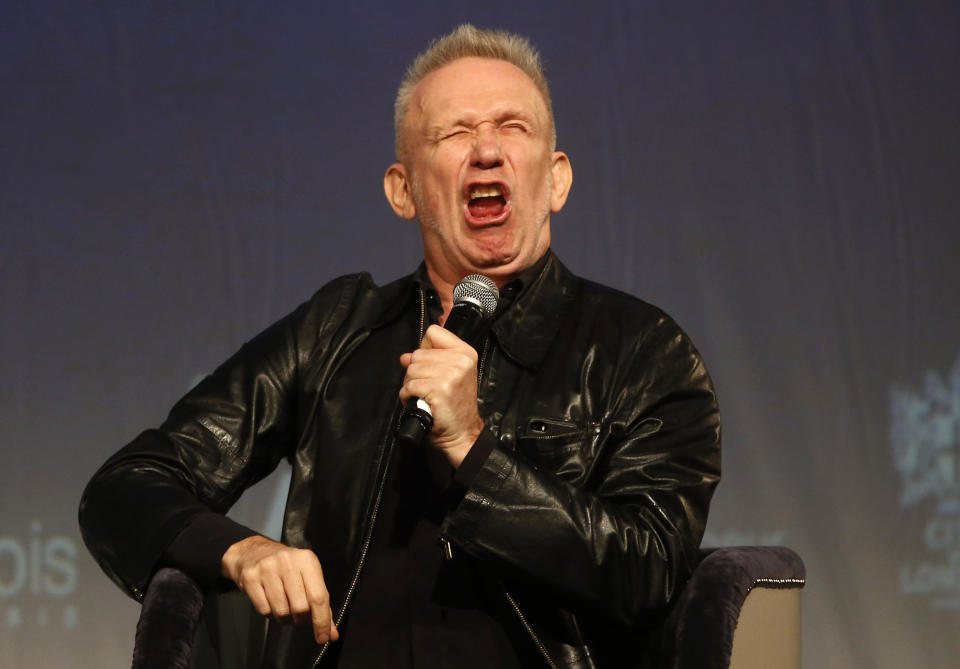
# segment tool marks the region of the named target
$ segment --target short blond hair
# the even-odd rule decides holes
[[[418,83],[431,73],[461,58],[476,57],[500,60],[510,63],[525,73],[533,82],[541,94],[546,106],[550,125],[551,144],[555,149],[556,135],[550,92],[539,53],[525,37],[502,30],[479,29],[470,24],[462,24],[450,33],[431,42],[425,51],[418,55],[408,68],[402,80],[396,96],[394,109],[395,147],[397,159],[401,158],[405,149],[403,126],[413,92]]]

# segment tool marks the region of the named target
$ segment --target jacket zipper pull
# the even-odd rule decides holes
[[[443,548],[445,560],[452,560],[454,556],[451,542],[445,537],[440,537],[439,540]]]

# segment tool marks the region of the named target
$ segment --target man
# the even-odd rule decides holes
[[[550,214],[562,209],[572,182],[570,160],[557,150],[549,91],[536,53],[522,37],[463,26],[435,43],[413,63],[401,86],[395,111],[397,160],[383,177],[386,196],[397,216],[420,222],[425,262],[415,274],[380,288],[365,274],[339,278],[248,344],[177,404],[162,427],[142,434],[105,464],[90,483],[80,507],[85,541],[106,572],[138,599],[158,565],[177,565],[211,588],[232,581],[264,616],[301,625],[270,625],[263,666],[629,666],[639,657],[637,629],[655,622],[694,566],[710,497],[719,477],[719,417],[710,381],[696,351],[673,321],[651,305],[572,276],[550,251]],[[281,544],[264,538],[222,516],[243,490],[270,472],[283,457],[292,461],[293,473]],[[479,353],[440,326],[452,308],[452,286],[472,272],[495,280],[503,298]],[[403,403],[413,396],[428,402],[435,421],[424,449],[400,447],[393,436]]]

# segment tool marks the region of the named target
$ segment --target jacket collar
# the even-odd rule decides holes
[[[533,369],[540,367],[575,299],[578,283],[574,276],[549,249],[546,260],[541,271],[532,281],[529,286],[525,286],[507,310],[496,318],[492,330],[500,346],[508,356],[521,365]]]
[[[549,249],[538,274],[522,276],[523,280],[515,289],[519,291],[505,311],[496,315],[491,330],[498,344],[509,357],[522,366],[533,369],[540,366],[575,299],[578,285],[577,279]],[[376,329],[392,321],[419,299],[419,290],[429,288],[429,279],[424,286],[425,271],[418,270],[411,275],[375,290],[374,303],[369,305],[370,327]]]

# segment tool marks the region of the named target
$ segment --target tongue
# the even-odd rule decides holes
[[[471,216],[478,219],[495,217],[502,213],[505,206],[505,199],[501,196],[496,196],[492,197],[483,197],[474,199],[469,202],[468,206]]]

